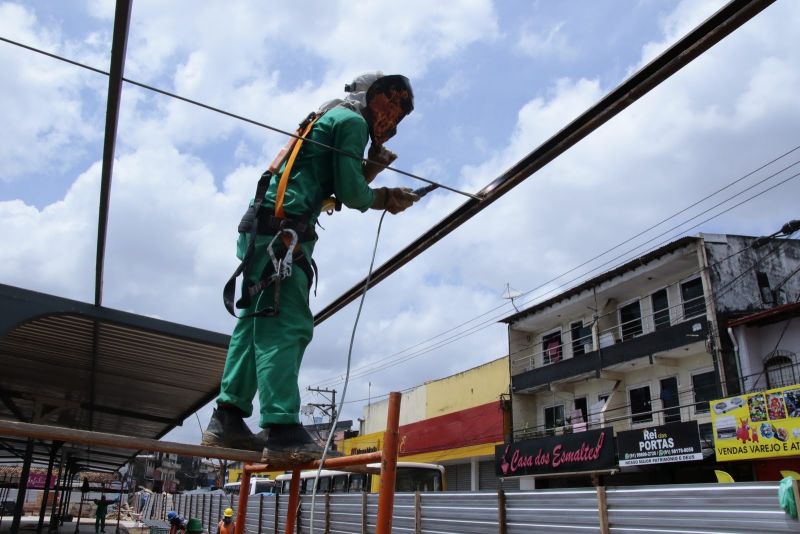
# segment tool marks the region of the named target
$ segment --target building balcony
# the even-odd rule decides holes
[[[551,383],[565,381],[574,378],[581,378],[638,358],[650,357],[706,339],[708,332],[708,323],[705,316],[699,316],[674,325],[630,337],[605,346],[601,341],[601,348],[563,359],[561,352],[547,351],[531,356],[529,360],[530,364],[521,372],[516,372],[512,365],[512,390],[516,393],[532,392],[546,387]]]

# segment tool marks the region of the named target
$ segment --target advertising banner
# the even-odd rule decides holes
[[[46,473],[31,472],[29,475],[27,487],[31,489],[43,489],[45,486],[46,477]],[[51,474],[49,481],[49,486],[51,489],[55,487],[56,475]]]
[[[786,387],[772,389],[762,392],[740,395],[710,402],[711,413],[716,455],[718,460],[736,460],[800,455],[800,384]]]
[[[626,466],[687,461],[702,460],[702,452],[697,421],[679,422],[649,427],[641,429],[621,432],[617,434],[617,448],[620,466]]]
[[[497,446],[495,452],[496,476],[501,477],[553,474],[580,471],[604,470],[613,468],[616,463],[612,428],[602,429],[521,441]]]

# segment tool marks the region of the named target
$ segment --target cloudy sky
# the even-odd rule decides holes
[[[711,232],[762,235],[799,216],[800,187],[790,171],[766,178],[800,158],[799,151],[578,269],[580,265],[800,145],[800,3],[785,0],[774,5],[496,203],[369,292],[356,339],[345,417],[358,418],[365,401],[498,358],[506,353],[505,330],[496,321],[514,310],[502,296],[508,285],[524,294],[516,302],[522,307],[685,233]],[[416,89],[416,109],[388,146],[400,155],[395,166],[473,193],[479,190],[724,4],[719,1],[617,0],[552,2],[466,0],[459,2],[206,2],[134,0],[125,76],[287,130],[324,101],[342,95],[342,86],[363,71],[407,74]],[[260,174],[286,139],[279,134],[126,84],[123,90],[111,200],[103,305],[226,333],[234,326],[221,304],[221,287],[235,266],[235,229]],[[90,302],[92,298],[107,78],[0,41],[0,282]],[[0,35],[108,71],[114,7],[108,0],[60,1],[0,2]],[[316,255],[321,280],[311,308],[318,311],[366,275],[379,213],[342,212],[320,220],[324,226]],[[318,327],[303,364],[300,386],[335,387],[340,393],[356,306],[351,305]],[[378,265],[464,202],[463,196],[437,191],[403,214],[385,219],[378,250]],[[168,437],[189,442],[199,439],[199,427],[192,418]],[[386,171],[377,185],[419,186],[414,180]],[[205,425],[210,407],[198,414]],[[322,399],[306,393],[304,403]]]

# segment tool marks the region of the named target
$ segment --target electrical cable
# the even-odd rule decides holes
[[[796,232],[785,235],[786,239],[776,239],[774,245],[771,250],[756,260],[754,264],[745,269],[735,277],[719,287],[715,293],[715,297],[718,298],[735,288],[734,283],[744,275],[758,267],[764,261],[778,252],[779,247],[788,239],[792,238]],[[753,248],[758,243],[755,241],[748,246],[732,253],[727,256],[720,259],[709,265],[709,268],[716,266]],[[347,404],[385,398],[389,393],[367,398],[348,401]],[[516,351],[510,352],[502,357],[510,357],[528,351],[530,347],[524,347]],[[379,371],[391,366],[391,365],[373,370],[367,373],[353,375],[351,378],[356,378]],[[432,347],[407,359],[411,359],[441,347]],[[603,318],[617,313],[617,309],[601,315],[597,318]],[[703,296],[703,304],[707,306],[710,302],[711,295]],[[666,309],[678,308],[683,306],[687,302],[680,302],[669,307]],[[703,270],[701,269],[687,275],[690,277],[699,273]],[[542,350],[531,355],[531,358],[546,351]],[[773,237],[782,232],[780,230],[769,237]],[[622,325],[614,325],[609,329],[615,329]],[[392,364],[394,365],[402,363],[408,360],[404,360]],[[403,390],[408,392],[416,386]]]
[[[800,161],[797,161],[787,166],[724,200],[663,232],[643,243],[634,247],[615,257],[574,278],[573,278],[541,295],[539,295],[522,303],[522,307],[528,305],[534,301],[558,290],[573,282],[575,282],[620,258],[626,257],[633,252],[656,239],[657,239],[712,210],[726,203],[757,186],[762,184],[788,169],[797,165]],[[465,333],[463,332],[441,341],[434,345],[398,359],[391,365],[382,364],[375,368],[375,364],[381,361],[369,363],[367,368],[374,370],[364,373],[365,369],[357,370],[357,374],[353,377],[362,377],[414,358],[447,345],[455,341],[469,336],[492,325],[499,316],[495,316],[473,327]],[[656,245],[650,248],[649,251],[654,250],[673,240],[679,236],[710,221],[711,220],[724,214],[750,201],[783,184],[800,176],[799,172],[757,193],[734,205],[729,207],[691,227],[683,230],[678,234],[660,242]],[[562,274],[530,291],[523,293],[523,295],[527,295],[564,275]],[[390,355],[388,358],[404,353],[419,345],[418,344],[411,347]],[[567,272],[571,272],[583,265],[593,260],[589,260]],[[797,150],[799,146],[786,153],[787,154]],[[321,382],[321,384],[339,383],[337,382]],[[429,339],[431,340],[444,334],[440,334]],[[720,192],[730,186],[726,186],[719,190]],[[669,217],[663,221],[669,220],[674,217]],[[604,253],[592,259],[595,259],[605,254]],[[467,323],[477,319],[477,318],[467,321]],[[485,315],[491,312],[487,312],[478,317]],[[625,263],[630,260],[625,260],[621,263]],[[771,161],[775,161],[783,156]],[[611,250],[619,246],[614,246]],[[680,213],[687,210],[683,209]],[[760,169],[764,169],[763,165]],[[419,343],[426,343],[427,341]]]
[[[378,246],[382,225],[387,212],[385,209],[381,215],[377,230],[371,259],[367,275],[352,330],[349,344],[346,369],[346,375],[339,407],[332,422],[328,437],[320,459],[320,463],[315,481],[313,485],[311,506],[310,529],[310,534],[314,534],[314,516],[316,495],[319,478],[324,465],[324,461],[333,439],[338,422],[346,397],[349,379],[355,335],[372,274]]]
[[[210,105],[140,82],[122,76],[122,80],[127,83],[211,111],[294,138],[298,140],[302,137],[296,134]],[[340,154],[360,161],[370,163],[406,176],[425,182],[431,187],[439,187],[464,196],[481,201],[480,196],[465,192],[446,185],[400,169],[383,164],[309,138],[305,138],[304,142],[311,143]],[[1,41],[44,55],[48,57],[104,75],[109,77],[110,73],[61,56],[0,36]]]
[[[569,284],[578,280],[618,259],[626,256],[656,239],[714,209],[774,177],[786,170],[797,165],[800,161],[796,161],[756,183],[750,186],[709,208],[639,245],[611,259],[576,277],[571,279],[541,295],[538,295],[536,298],[541,298],[562,288]],[[644,231],[637,234],[591,259],[586,261],[564,273],[522,294],[523,295],[528,295],[552,282],[600,257],[656,227],[695,206],[707,199],[728,188],[738,182],[800,148],[800,146],[798,146],[732,182],[722,188],[656,224]],[[435,339],[470,322],[474,321],[487,314],[509,304],[505,303],[497,307],[429,339],[390,355],[388,358],[394,357]],[[495,317],[477,326],[473,327],[473,331],[468,333],[451,336],[448,340],[458,339],[479,331],[481,326],[487,326],[494,323],[498,316]],[[710,218],[680,233],[684,233],[703,224],[712,219]],[[670,238],[649,249],[654,250],[674,238]],[[741,203],[733,207],[721,212],[714,216],[714,218],[742,204]],[[769,190],[768,189],[760,193],[749,198],[748,201]],[[531,303],[535,298],[532,298],[522,304],[525,305]],[[796,174],[778,185],[780,185],[797,176]],[[368,365],[372,366],[377,362],[373,362]],[[444,345],[440,344],[435,347],[437,348]]]

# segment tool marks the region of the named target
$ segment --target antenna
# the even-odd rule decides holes
[[[515,289],[511,288],[510,283],[507,283],[505,292],[501,296],[502,299],[510,300],[512,305],[518,313],[520,311],[516,304],[514,299],[522,295],[522,293]]]

